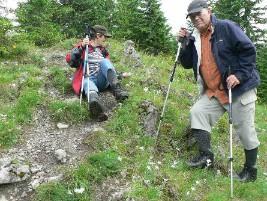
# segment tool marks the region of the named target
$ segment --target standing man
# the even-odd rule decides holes
[[[188,12],[187,17],[189,17],[195,28],[191,35],[185,28],[181,28],[178,34],[179,38],[185,38],[185,43],[179,55],[181,63],[185,68],[193,68],[195,78],[199,86],[200,92],[200,98],[193,106],[190,111],[191,128],[194,137],[199,147],[199,154],[187,163],[191,167],[203,168],[209,166],[213,166],[214,158],[210,143],[210,133],[212,128],[217,121],[229,108],[228,89],[231,88],[233,97],[232,110],[233,125],[239,137],[244,148],[245,156],[245,161],[243,169],[238,175],[240,181],[247,182],[257,180],[257,173],[256,162],[259,143],[254,123],[256,94],[256,87],[260,84],[260,80],[258,72],[256,68],[256,51],[255,47],[251,41],[236,23],[229,20],[218,20],[212,13],[208,6],[207,1],[203,0],[193,0],[189,5],[187,10]]]
[[[103,90],[110,86],[113,93],[115,97],[118,101],[122,101],[128,98],[128,93],[122,89],[118,81],[117,76],[115,69],[109,59],[109,52],[105,48],[105,42],[107,38],[111,37],[107,30],[104,26],[100,25],[96,25],[91,28],[93,33],[90,39],[85,37],[82,42],[77,45],[71,52],[67,54],[66,59],[67,63],[72,67],[77,68],[72,81],[72,85],[74,92],[78,95],[80,94],[82,78],[83,74],[83,61],[84,63],[86,45],[88,45],[88,51],[89,73],[89,91],[88,88],[88,79],[84,79],[83,89],[83,93],[87,96],[89,96],[89,105],[90,111],[93,117],[97,118],[102,121],[107,119],[106,109],[103,104],[99,96],[98,97],[98,92]]]

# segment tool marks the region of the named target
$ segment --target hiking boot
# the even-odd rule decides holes
[[[94,119],[98,119],[100,121],[104,121],[108,119],[108,117],[106,113],[107,110],[98,96],[96,92],[94,93],[95,92],[91,93],[90,92],[89,106],[89,110],[91,114]]]
[[[212,168],[213,166],[214,161],[214,157],[213,153],[209,152],[211,153],[202,153],[199,155],[195,157],[188,162],[187,163],[188,166],[194,168],[201,168],[201,169],[206,167],[208,168]]]
[[[241,182],[254,182],[257,178],[257,168],[253,167],[250,167],[244,166],[242,171],[239,174],[238,172],[238,177],[237,179]]]
[[[115,86],[111,86],[112,91],[114,96],[115,96],[116,100],[121,101],[123,101],[128,98],[128,92],[122,89],[119,83],[118,82]]]
[[[109,69],[107,73],[107,79],[109,83],[114,96],[115,96],[116,100],[121,101],[122,101],[128,98],[128,93],[124,90],[122,88],[117,78],[116,72],[114,70],[110,69]]]
[[[208,167],[210,168],[213,167],[214,158],[214,154],[211,152],[210,137],[210,133],[204,130],[198,129],[192,129],[192,133],[197,143],[199,149],[199,153],[201,153],[195,157],[187,163],[189,167],[203,168]]]
[[[245,155],[245,162],[244,166],[242,170],[238,175],[238,177],[237,179],[241,182],[252,182],[256,180],[257,178],[257,170],[256,165],[258,149],[256,146],[256,148],[249,150],[244,149]]]

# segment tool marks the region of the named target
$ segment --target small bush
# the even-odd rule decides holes
[[[60,42],[61,39],[63,39],[63,36],[60,32],[60,28],[56,25],[48,23],[47,23],[40,27],[36,27],[29,35],[29,39],[34,42],[34,44],[38,46],[49,47],[55,44],[56,43]],[[47,31],[48,30],[50,31]]]
[[[2,58],[6,57],[9,53],[8,48],[10,44],[10,41],[7,35],[6,35],[8,31],[10,31],[12,28],[11,22],[7,19],[3,17],[0,17],[0,45],[1,43],[0,50],[0,59],[2,56]]]
[[[0,124],[0,147],[7,147],[15,143],[16,142],[19,131],[17,127],[16,126],[13,121],[2,121],[1,119]]]
[[[99,172],[99,174],[104,176],[104,177],[115,174],[116,173],[120,170],[121,166],[121,162],[118,159],[118,154],[114,151],[108,150],[110,151],[101,152],[89,157],[88,160]]]

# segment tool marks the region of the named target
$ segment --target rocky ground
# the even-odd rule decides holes
[[[0,201],[30,201],[33,197],[36,189],[40,184],[52,181],[57,181],[63,179],[64,175],[64,170],[74,167],[81,161],[88,151],[88,146],[83,143],[88,136],[93,133],[103,129],[105,122],[99,122],[90,120],[79,125],[68,125],[63,122],[55,122],[51,120],[46,108],[40,106],[33,116],[33,121],[25,128],[20,140],[16,145],[9,149],[5,150],[0,150]],[[118,200],[128,188],[129,184],[118,180],[115,178],[108,178],[103,184],[96,188],[95,196],[95,200]],[[49,66],[56,65],[63,68],[67,68],[65,61],[65,52],[52,50],[54,51],[45,51],[43,59],[44,63],[43,72],[43,76],[48,76],[48,70]],[[142,116],[144,123],[145,130],[152,135],[157,131],[155,129],[158,111],[151,103],[145,102],[142,106],[144,113]],[[44,89],[46,93],[59,99],[72,101],[78,98],[74,96],[62,97],[58,91],[47,83]],[[108,105],[110,110],[109,115],[112,115],[112,109],[118,104],[109,90],[101,95],[106,105]]]
[[[39,108],[35,113],[31,125],[25,128],[19,143],[10,149],[0,151],[0,201],[25,201],[30,200],[36,188],[41,184],[50,181],[59,180],[63,178],[63,170],[75,166],[84,156],[88,152],[88,148],[83,142],[90,133],[103,129],[102,127],[104,123],[93,121],[85,122],[79,125],[68,125],[61,122],[55,122],[51,120],[48,113],[45,108]],[[47,68],[53,64],[63,67],[67,67],[64,59],[64,53],[60,52],[56,53],[54,51],[52,56],[48,53],[52,51],[48,51],[43,57],[45,64],[43,77],[47,75],[48,70]],[[57,97],[58,93],[54,88],[48,87],[46,89],[48,94]],[[71,100],[72,101],[78,98],[73,96],[74,97],[58,97]],[[111,100],[113,106],[117,103],[111,98]]]
[[[33,191],[42,183],[54,180],[59,180],[63,177],[62,170],[75,166],[83,157],[87,151],[87,147],[83,143],[83,141],[90,133],[101,129],[101,123],[95,122],[86,122],[83,124],[76,126],[70,126],[63,124],[59,124],[55,125],[55,123],[51,122],[49,117],[45,111],[40,110],[35,114],[34,121],[34,126],[24,130],[23,141],[13,148],[1,153],[1,160],[2,166],[4,166],[9,174],[2,175],[7,177],[5,182],[9,184],[1,185],[0,189],[1,201],[22,201],[30,200]],[[0,180],[4,180],[4,176]]]

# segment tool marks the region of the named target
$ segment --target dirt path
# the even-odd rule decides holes
[[[56,123],[51,122],[49,117],[45,111],[39,110],[36,114],[34,120],[34,126],[26,129],[23,138],[24,138],[23,142],[17,145],[5,153],[0,154],[0,158],[9,158],[24,161],[30,164],[32,172],[31,176],[28,180],[1,186],[0,191],[0,201],[28,201],[33,192],[33,189],[37,187],[41,183],[52,180],[57,180],[62,178],[62,170],[75,166],[83,157],[88,150],[85,144],[83,144],[83,140],[93,131],[101,128],[101,123],[93,122],[87,122],[83,124],[70,127],[66,129],[58,129],[55,124]],[[66,163],[60,164],[55,155],[55,151],[59,149],[65,150],[67,154]]]

